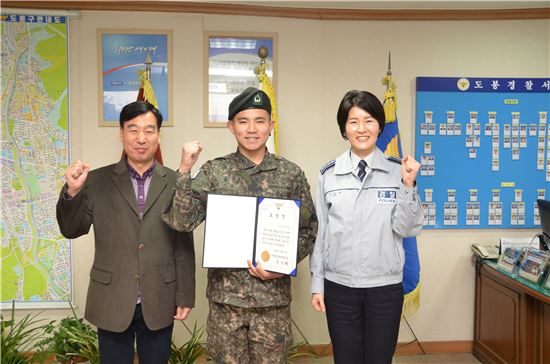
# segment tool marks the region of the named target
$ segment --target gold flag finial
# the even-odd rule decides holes
[[[263,46],[258,49],[258,55],[261,59],[261,62],[265,62],[265,60],[268,56],[269,55],[269,51],[268,51],[267,47]]]
[[[149,80],[151,79],[151,67],[152,63],[153,63],[151,59],[150,52],[147,52],[146,57],[144,64],[146,65],[146,73],[145,75],[148,81]]]
[[[266,59],[269,54],[267,47],[263,46],[261,46],[258,50],[258,55],[260,58],[260,64],[256,67],[254,71],[256,75],[260,75],[263,70],[265,73],[265,69]]]
[[[392,88],[395,88],[395,85],[392,80],[391,63],[391,51],[389,51],[388,64],[388,69],[385,77],[383,78],[382,83],[384,85],[386,85],[386,91],[387,91]]]

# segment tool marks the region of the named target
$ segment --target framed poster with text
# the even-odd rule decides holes
[[[140,86],[139,70],[145,70],[146,62],[150,61],[150,81],[161,113],[164,119],[163,126],[173,126],[172,99],[172,30],[148,30],[100,29],[97,31],[98,55],[99,93],[98,97],[99,109],[99,126],[119,126],[119,115],[123,106],[131,102],[136,101]]]

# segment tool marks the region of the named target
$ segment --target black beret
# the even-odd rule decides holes
[[[233,99],[229,106],[228,112],[229,114],[227,119],[232,120],[236,114],[243,110],[250,109],[262,109],[266,111],[271,114],[271,103],[269,98],[266,93],[256,88],[252,87],[249,87]]]

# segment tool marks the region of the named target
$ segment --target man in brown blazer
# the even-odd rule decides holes
[[[68,168],[65,174],[66,181],[57,204],[57,218],[62,234],[68,238],[75,238],[88,233],[90,226],[94,225],[95,245],[95,255],[91,272],[84,318],[98,327],[99,346],[101,363],[125,364],[133,362],[135,340],[140,363],[168,363],[174,319],[186,319],[194,305],[195,293],[195,261],[192,234],[172,231],[160,218],[161,213],[171,202],[176,176],[175,172],[155,162],[154,156],[159,145],[162,114],[148,102],[133,102],[122,109],[120,116],[120,137],[126,157],[117,163],[91,171],[88,164],[77,161]]]

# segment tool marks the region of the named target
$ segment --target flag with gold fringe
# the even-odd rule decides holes
[[[150,79],[151,71],[151,67],[152,61],[149,53],[147,53],[145,62],[146,68],[138,70],[138,72],[140,83],[140,87],[136,101],[146,101],[153,105],[157,109],[159,108]],[[155,158],[162,166],[163,160],[160,145],[160,143],[155,154]]]
[[[377,146],[387,155],[402,158],[402,153],[399,129],[397,116],[396,87],[392,80],[391,71],[391,61],[390,61],[387,74],[381,82],[386,86],[386,91],[384,95],[384,108],[386,120],[383,132],[379,137],[377,141]],[[403,239],[403,245],[405,253],[405,262],[403,276],[404,301],[403,308],[403,314],[409,316],[417,311],[420,301],[420,265],[416,237],[407,237]]]
[[[146,71],[142,70],[139,70],[140,85],[140,89],[138,93],[137,101],[146,101],[150,103],[158,109],[158,103],[156,99],[152,85],[149,79],[145,75]]]
[[[265,60],[268,55],[266,47],[262,47],[258,50],[258,54],[260,57],[260,64],[256,67],[255,71],[258,80],[261,86],[262,91],[266,93],[270,99],[272,108],[272,112],[271,116],[274,123],[273,135],[269,138],[268,143],[268,149],[278,155],[279,153],[279,130],[277,108],[277,103],[276,96],[271,79],[269,77],[266,73],[267,64]],[[272,142],[272,146],[270,145]]]

